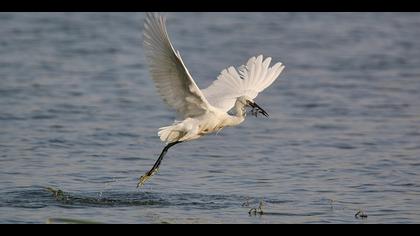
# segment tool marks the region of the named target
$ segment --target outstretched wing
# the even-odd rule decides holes
[[[144,26],[144,47],[147,61],[149,65],[150,73],[158,92],[162,97],[165,103],[170,107],[176,110],[180,116],[184,118],[197,116],[203,114],[210,106],[206,99],[194,81],[183,62],[179,52],[174,49],[171,43],[166,29],[165,18],[155,13],[147,13]]]
[[[271,58],[267,57],[263,62],[263,55],[250,58],[245,66],[243,65],[236,69],[232,66],[223,70],[216,80],[207,88],[202,90],[203,93],[210,104],[215,107],[227,112],[233,107],[237,98],[238,97],[247,95],[253,99],[261,92],[273,83],[280,74],[284,68],[284,65],[280,62],[271,67],[270,67]]]

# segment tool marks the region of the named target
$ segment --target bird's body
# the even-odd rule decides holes
[[[256,116],[260,113],[267,117],[269,115],[253,101],[258,94],[273,83],[285,67],[280,62],[270,67],[271,57],[264,59],[262,55],[250,58],[246,64],[236,69],[232,66],[222,71],[218,77],[208,88],[200,90],[187,69],[178,51],[173,48],[166,30],[165,19],[157,14],[148,13],[146,16],[144,36],[144,46],[151,75],[158,92],[169,107],[175,109],[181,118],[169,126],[161,127],[158,133],[161,140],[167,143],[161,154],[152,169],[140,177],[138,186],[141,185],[157,171],[163,157],[169,148],[176,144],[186,141],[197,139],[206,134],[217,132],[226,127],[239,125],[245,120],[247,107],[252,107],[252,114]],[[227,113],[232,110],[231,114]]]
[[[237,125],[241,123],[245,120],[245,114],[240,107],[240,112],[235,115],[230,115],[222,110],[215,107],[210,107],[205,113],[198,116],[193,117],[189,117],[181,121],[176,121],[172,126],[162,127],[158,133],[162,141],[169,143],[177,141],[188,141],[200,138],[203,135],[219,131],[225,127],[229,126],[233,126]]]

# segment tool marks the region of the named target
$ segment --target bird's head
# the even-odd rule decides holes
[[[244,108],[249,107],[253,108],[250,111],[251,114],[257,117],[258,114],[260,113],[267,117],[269,116],[268,113],[257,104],[255,103],[253,99],[252,99],[248,96],[242,96],[237,98],[237,101],[242,104]]]

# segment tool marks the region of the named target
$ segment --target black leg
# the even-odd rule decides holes
[[[170,147],[174,146],[174,145],[183,142],[181,141],[175,141],[177,142],[173,142],[166,145],[162,151],[159,157],[151,169],[144,175],[139,178],[139,181],[137,185],[137,189],[140,185],[143,185],[150,177],[156,173],[160,165],[163,158],[166,154]]]

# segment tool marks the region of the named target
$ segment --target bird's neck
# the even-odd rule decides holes
[[[245,104],[237,100],[234,107],[234,115],[231,115],[229,121],[229,126],[233,126],[238,125],[244,121],[245,119],[246,113]]]
[[[238,100],[240,99],[236,100],[234,107],[235,115],[237,117],[243,117],[243,119],[246,115],[246,113],[245,104],[240,101]]]

